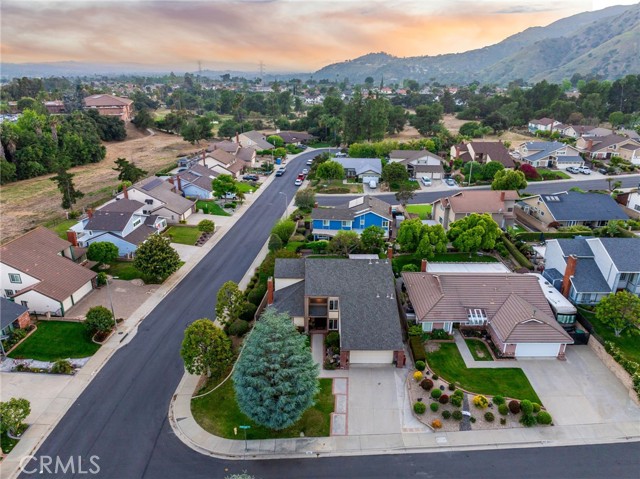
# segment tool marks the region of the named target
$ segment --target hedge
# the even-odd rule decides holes
[[[413,336],[409,338],[410,345],[413,355],[414,361],[426,361],[426,352],[424,348],[424,345],[420,336]]]
[[[637,394],[640,400],[640,365],[634,361],[628,359],[620,349],[613,343],[607,340],[604,344],[605,350],[617,363],[621,365],[624,370],[631,375],[634,390]]]
[[[574,232],[551,232],[547,233],[542,233],[545,239],[573,238],[580,235],[587,235],[590,233],[582,232],[584,233]],[[540,238],[541,232],[521,232],[514,235],[517,239],[524,241],[538,241]]]
[[[514,244],[509,241],[505,236],[502,236],[502,240],[507,249],[520,265],[529,269],[533,271],[534,267],[533,264],[516,248]]]

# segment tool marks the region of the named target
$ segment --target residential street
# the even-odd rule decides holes
[[[113,479],[222,478],[229,474],[246,471],[258,478],[414,477],[421,475],[445,476],[453,478],[482,477],[537,478],[598,478],[612,476],[622,479],[636,477],[640,464],[638,443],[557,448],[544,447],[523,449],[453,452],[445,449],[442,453],[256,461],[229,461],[202,455],[190,449],[174,435],[167,418],[169,403],[184,372],[179,352],[184,328],[195,319],[213,316],[216,291],[226,280],[240,281],[267,239],[272,224],[279,218],[297,190],[293,180],[308,158],[317,155],[317,151],[303,153],[288,163],[286,174],[273,182],[212,250],[142,322],[134,338],[114,354],[81,395],[35,455],[58,456],[64,461],[71,456],[81,456],[87,462],[90,456],[99,456],[100,474],[73,473],[41,474],[37,477],[93,477]],[[575,185],[562,181],[562,190]],[[581,188],[594,188],[580,181]],[[35,477],[24,473],[21,477]]]

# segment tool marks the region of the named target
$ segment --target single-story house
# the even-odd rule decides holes
[[[563,125],[563,127],[558,129],[561,135],[566,137],[575,138],[585,138],[606,136],[611,134],[614,132],[611,129],[586,125]]]
[[[534,167],[551,168],[555,167],[564,169],[571,167],[583,166],[584,162],[577,148],[557,141],[548,142],[544,141],[536,141],[523,143],[518,150],[521,161]]]
[[[340,336],[340,367],[347,369],[354,364],[370,364],[405,366],[405,357],[401,326],[394,283],[394,277],[390,262],[382,260],[344,259],[276,259],[274,277],[268,280],[267,302],[281,312],[288,312],[296,326],[311,334],[325,334],[336,330]]]
[[[28,327],[30,323],[30,315],[27,307],[9,300],[4,297],[0,297],[0,336],[4,337],[8,335],[15,329],[24,329]]]
[[[604,160],[609,159],[613,156],[619,156],[627,160],[631,161],[632,157],[638,158],[640,154],[634,154],[640,146],[640,142],[620,135],[613,134],[602,137],[584,138],[579,138],[576,143],[576,148],[593,159],[597,159]]]
[[[391,205],[372,196],[366,196],[356,198],[343,205],[329,208],[314,208],[311,213],[312,223],[312,233],[315,239],[328,239],[334,236],[340,230],[354,231],[360,235],[364,229],[370,226],[379,226],[385,231],[385,238],[390,237],[390,225],[393,219]]]
[[[302,131],[277,131],[274,133],[269,133],[268,136],[272,135],[276,135],[281,137],[285,144],[295,144],[306,143],[314,139],[314,136],[306,132]]]
[[[443,159],[427,150],[392,150],[389,154],[389,161],[401,163],[406,167],[410,177],[415,178],[426,176],[432,179],[442,179],[444,176]]]
[[[502,228],[513,226],[515,222],[515,203],[519,197],[516,191],[467,190],[457,193],[448,197],[440,198],[432,203],[432,218],[446,230],[449,228],[450,224],[473,213],[489,213],[497,224]]]
[[[364,183],[372,181],[378,182],[382,174],[382,161],[378,158],[333,158],[332,161],[336,161],[342,165],[345,171],[345,176],[348,178],[357,178]]]
[[[458,144],[451,147],[450,156],[452,160],[460,159],[465,163],[469,161],[473,161],[485,164],[491,161],[499,162],[506,168],[513,168],[515,164],[507,149],[502,142],[498,141],[469,141],[471,142]]]
[[[262,133],[254,130],[246,132],[237,134],[236,137],[236,142],[243,147],[247,148],[252,147],[258,150],[266,150],[273,149],[275,146],[266,141],[266,136]]]
[[[532,276],[512,273],[405,273],[401,276],[411,304],[415,312],[417,320],[427,332],[436,329],[443,329],[451,334],[455,323],[466,326],[485,327],[496,347],[504,357],[553,357],[564,359],[566,345],[574,342],[556,320],[549,304],[536,278]]]

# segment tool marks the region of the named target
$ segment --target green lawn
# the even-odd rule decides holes
[[[432,204],[412,204],[405,207],[407,212],[415,214],[418,214],[421,220],[424,220],[431,215],[432,208]]]
[[[163,235],[171,238],[171,242],[193,246],[199,238],[201,234],[197,227],[193,226],[173,225],[166,230]]]
[[[285,249],[294,252],[296,252],[297,248],[302,246],[306,243],[302,241],[291,241],[287,243],[287,245],[283,248]]]
[[[476,339],[464,339],[473,357],[477,361],[493,361],[493,358],[485,343],[483,341]]]
[[[498,260],[492,256],[486,255],[471,254],[471,256],[467,253],[445,253],[435,255],[434,258],[427,260],[430,262],[472,262],[491,263],[498,262]],[[405,264],[413,264],[420,268],[422,257],[416,254],[407,254],[395,257],[392,261],[393,269],[396,272],[400,272]]]
[[[70,219],[68,220],[63,220],[59,222],[48,227],[56,233],[60,238],[67,240],[67,231],[71,226],[75,225],[78,221],[77,219]]]
[[[324,437],[330,435],[330,415],[334,408],[334,398],[332,394],[332,380],[324,378],[320,380],[320,391],[313,406],[305,412],[299,421],[292,426],[280,431],[275,431],[256,424],[241,412],[236,402],[233,384],[231,380],[226,381],[219,389],[204,397],[192,400],[191,407],[196,422],[207,431],[217,436],[229,439],[243,439],[242,431],[234,436],[234,427],[241,425],[251,425],[247,435],[248,439],[295,438],[299,437],[302,431],[306,437]]]
[[[579,314],[587,320],[593,327],[598,336],[599,336],[605,341],[609,341],[615,344],[625,355],[630,360],[640,363],[640,337],[636,334],[631,335],[629,331],[619,337],[616,337],[612,329],[606,326],[595,317],[595,313],[579,308]]]
[[[91,356],[99,349],[100,345],[93,343],[83,323],[56,321],[42,321],[37,324],[37,331],[15,349],[9,356],[14,359],[21,358],[34,359],[44,361],[53,361],[70,358],[81,358]]]
[[[212,201],[208,201],[198,200],[196,206],[198,210],[203,210],[204,213],[213,215],[224,216],[232,216],[224,210],[221,206],[216,203]]]
[[[18,440],[13,439],[9,438],[6,432],[0,436],[0,438],[1,448],[3,453],[8,454],[15,446],[18,442]]]
[[[551,170],[542,168],[538,168],[537,170],[543,180],[548,180],[567,179],[571,179],[571,176],[561,171],[555,170]]]
[[[307,146],[314,148],[330,148],[333,146],[328,142],[317,142],[313,143],[309,143],[309,145]]]
[[[257,186],[254,186],[248,183],[242,182],[238,182],[236,183],[237,191],[246,194],[255,191],[259,188],[260,184],[257,184]]]
[[[430,368],[437,374],[449,382],[453,381],[462,388],[474,393],[490,395],[502,395],[518,399],[528,399],[534,402],[542,403],[522,370],[517,368],[483,369],[468,369],[465,365],[463,360],[455,343],[441,343],[439,350],[427,354],[427,361]]]
[[[99,272],[103,271],[104,272],[119,279],[125,280],[142,279],[146,282],[146,276],[141,272],[135,268],[133,261],[119,261],[117,260],[110,264],[110,268],[106,269],[100,269],[94,268],[94,271]]]

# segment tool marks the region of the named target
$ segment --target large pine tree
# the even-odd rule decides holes
[[[305,342],[304,336],[298,332],[287,314],[268,308],[263,314],[248,339],[234,371],[233,378],[237,401],[241,411],[257,423],[275,430],[281,430],[294,424],[313,403],[318,390],[318,381],[319,367],[314,362],[309,348]]]

